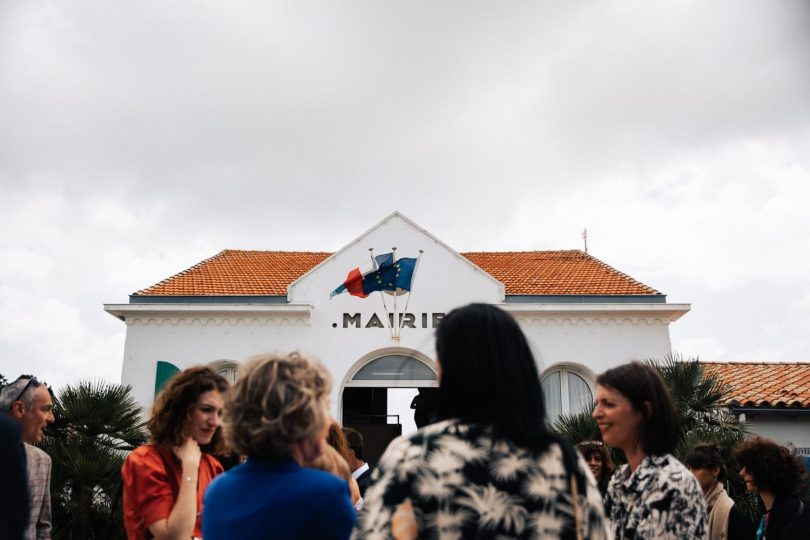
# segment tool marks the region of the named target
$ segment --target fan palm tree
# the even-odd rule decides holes
[[[744,431],[735,418],[729,414],[724,404],[733,389],[722,383],[716,375],[707,375],[696,357],[687,359],[677,354],[670,354],[659,360],[648,359],[646,363],[658,370],[670,390],[680,421],[679,444],[675,454],[679,459],[684,457],[687,451],[700,442],[716,441],[722,445],[727,444],[735,445],[743,439]]]
[[[601,435],[596,422],[592,416],[595,404],[592,403],[587,409],[575,414],[563,414],[559,416],[553,424],[552,429],[559,435],[573,444],[588,440],[601,440]]]
[[[53,462],[51,483],[54,537],[70,539],[115,538],[122,537],[121,482],[120,469],[127,452],[145,442],[145,431],[141,416],[141,409],[134,400],[129,386],[84,381],[72,386],[66,386],[54,399],[55,422],[48,428],[41,447],[51,456]]]

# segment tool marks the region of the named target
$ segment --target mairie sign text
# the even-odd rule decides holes
[[[375,313],[370,316],[364,318],[361,313],[343,313],[342,320],[342,328],[385,328],[394,326],[394,313],[388,313],[388,324],[384,324],[385,316],[381,317]],[[397,314],[398,325],[404,328],[436,328],[446,313],[422,313],[418,314],[406,312]],[[335,322],[332,327],[338,327]]]

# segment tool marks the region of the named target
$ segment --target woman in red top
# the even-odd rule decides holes
[[[151,442],[136,449],[128,456],[122,468],[122,476],[124,488],[123,502],[125,529],[129,540],[183,538],[201,537],[202,494],[212,479],[224,470],[214,457],[202,452],[216,452],[222,449],[220,422],[223,405],[223,395],[229,387],[228,381],[207,367],[200,366],[187,369],[174,375],[156,399],[148,425],[152,438]]]

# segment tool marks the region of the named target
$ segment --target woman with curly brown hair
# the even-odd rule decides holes
[[[810,511],[797,495],[807,472],[798,456],[792,454],[790,450],[768,439],[756,438],[739,444],[734,451],[734,457],[742,467],[740,473],[748,490],[758,494],[766,510],[760,521],[756,536],[757,540],[789,540],[810,538]]]
[[[151,436],[151,442],[136,449],[128,456],[122,468],[124,519],[128,540],[189,538],[202,536],[201,518],[203,494],[212,479],[223,471],[221,464],[207,452],[221,451],[223,446],[220,421],[225,393],[229,386],[227,380],[208,367],[198,366],[181,371],[172,377],[154,403],[148,425]]]
[[[294,352],[286,356],[260,356],[245,364],[226,402],[224,414],[224,434],[232,450],[249,457],[247,461],[218,477],[206,491],[203,530],[206,540],[242,538],[306,539],[310,538],[344,540],[348,538],[355,518],[347,482],[332,474],[306,467],[323,453],[330,421],[327,401],[331,385],[330,375],[323,366]]]
[[[606,493],[608,484],[614,469],[614,465],[607,447],[602,441],[589,440],[578,443],[576,447],[587,463],[597,482],[600,493],[604,497]]]

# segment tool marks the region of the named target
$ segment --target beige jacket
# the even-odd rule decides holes
[[[49,540],[51,536],[51,503],[50,494],[51,460],[50,456],[42,450],[26,443],[25,446],[31,502],[31,516],[25,536],[26,540]]]

